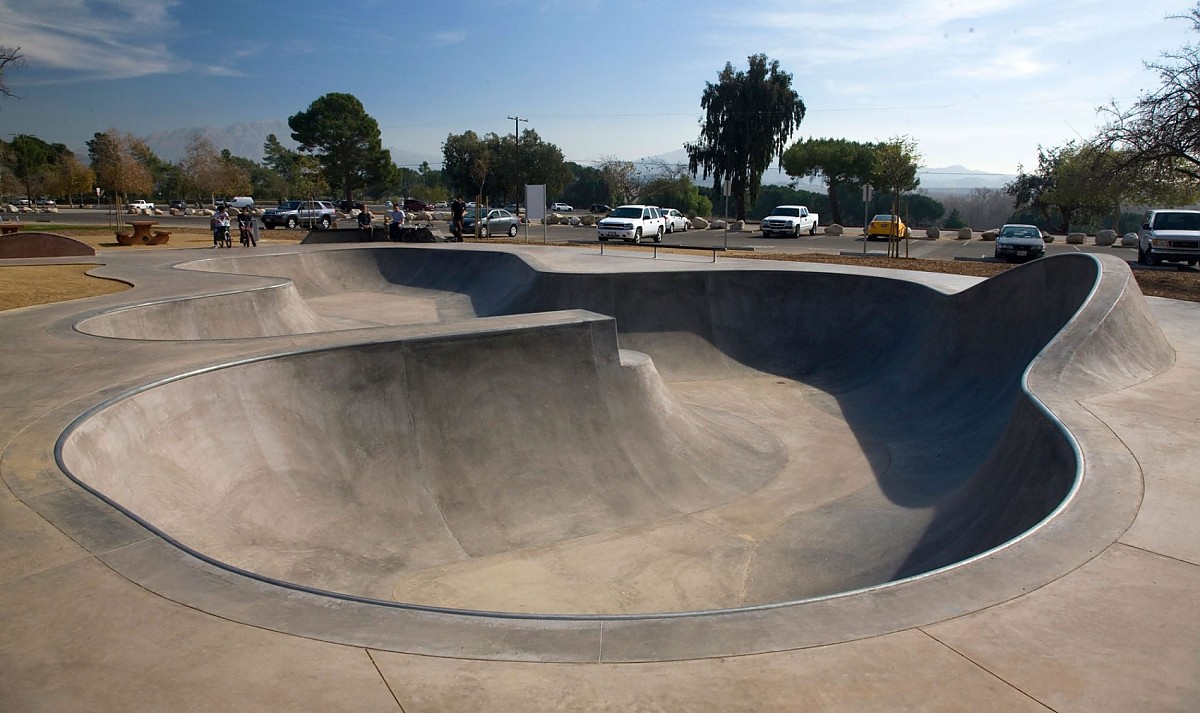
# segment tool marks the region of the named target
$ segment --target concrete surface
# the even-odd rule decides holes
[[[35,231],[24,231],[0,236],[0,259],[83,256],[95,256],[95,249],[84,243],[58,234]]]
[[[1040,260],[984,283],[951,276],[695,258],[649,259],[576,250],[450,245],[274,248],[176,266],[186,252],[102,253],[104,273],[136,284],[124,294],[0,314],[0,444],[0,624],[0,707],[16,710],[469,710],[518,708],[537,710],[1194,710],[1200,701],[1196,454],[1200,454],[1197,305],[1142,298],[1121,260],[1076,256]]]

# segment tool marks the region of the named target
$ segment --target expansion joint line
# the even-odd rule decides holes
[[[956,648],[936,636],[923,627],[916,627],[916,629],[926,636],[988,675],[1021,694],[1037,705],[1052,712],[1056,710],[1038,699],[1012,682],[1007,680]]]

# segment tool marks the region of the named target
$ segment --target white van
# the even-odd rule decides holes
[[[239,209],[243,207],[254,207],[254,199],[251,197],[245,196],[243,197],[234,197],[227,204],[230,208]]]

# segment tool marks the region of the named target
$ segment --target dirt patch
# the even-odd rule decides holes
[[[45,304],[110,294],[129,289],[129,285],[123,282],[86,275],[86,271],[98,266],[93,264],[74,264],[70,265],[28,265],[0,267],[0,311],[35,305]]]

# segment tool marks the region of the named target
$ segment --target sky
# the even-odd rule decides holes
[[[6,84],[19,98],[0,97],[0,139],[26,133],[82,151],[93,134],[112,128],[142,136],[161,131],[262,121],[285,121],[328,92],[353,93],[380,126],[384,147],[438,157],[449,133],[512,133],[517,115],[569,160],[587,165],[609,158],[629,160],[675,151],[699,136],[700,97],[727,62],[743,70],[751,53],[778,60],[806,106],[806,117],[791,141],[817,136],[879,142],[899,135],[913,138],[926,167],[963,165],[975,170],[1009,174],[1036,166],[1038,149],[1092,136],[1104,121],[1096,109],[1113,101],[1125,107],[1158,85],[1157,75],[1143,65],[1198,39],[1186,21],[1166,18],[1187,12],[1196,0],[842,0],[668,1],[645,0],[520,0],[417,2],[366,0],[265,2],[254,0],[0,0],[0,45],[20,48],[27,64],[6,74]]]

